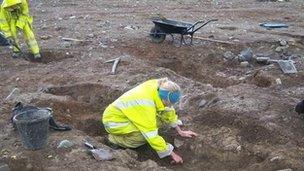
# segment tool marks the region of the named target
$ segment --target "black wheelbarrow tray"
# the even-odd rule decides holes
[[[174,40],[174,38],[173,34],[180,34],[181,38],[180,43],[184,43],[186,44],[184,37],[185,35],[189,35],[191,36],[191,40],[190,44],[192,44],[193,40],[193,34],[200,29],[209,23],[214,21],[218,21],[218,19],[211,19],[205,22],[203,21],[198,21],[194,23],[185,22],[168,19],[156,19],[151,21],[156,25],[151,29],[150,33],[150,37],[154,43],[162,43],[165,39],[167,34],[171,35],[173,40]]]

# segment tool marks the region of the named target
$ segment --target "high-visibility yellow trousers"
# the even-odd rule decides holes
[[[35,54],[33,55],[40,53],[40,50],[31,26],[28,22],[27,24],[24,25],[23,29],[21,29],[23,33],[25,40],[32,54]],[[12,35],[17,45],[20,47],[19,45],[18,34],[17,36],[18,30],[16,24],[16,22],[12,20],[10,28],[11,28]],[[19,50],[18,49],[14,47],[13,50],[15,52],[19,52]]]
[[[126,148],[136,148],[143,145],[147,143],[146,139],[144,137],[140,131],[138,130],[139,131],[129,133],[127,134],[118,135],[110,134],[108,136],[108,140],[112,143],[120,146]],[[161,118],[157,117],[157,123],[158,127],[165,127],[166,123],[161,120]]]
[[[109,134],[108,139],[111,143],[118,145],[125,148],[136,148],[143,145],[147,143],[147,142],[141,133],[138,131],[139,132],[134,132],[127,134],[121,135],[117,135]]]

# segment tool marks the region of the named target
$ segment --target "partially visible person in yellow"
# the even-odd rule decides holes
[[[0,29],[8,40],[10,44],[13,44],[19,47],[18,35],[18,31],[22,31],[27,44],[31,52],[34,56],[36,58],[41,58],[39,47],[34,35],[32,26],[33,18],[29,14],[28,0],[3,0],[0,11]],[[19,56],[20,55],[20,51],[17,47],[13,47],[13,57],[15,58]]]
[[[191,131],[185,131],[181,130],[180,126],[182,123],[178,118],[173,107],[172,106],[180,101],[181,92],[180,87],[175,83],[166,78],[156,79],[147,81],[141,84],[125,93],[106,108],[101,119],[106,130],[109,134],[108,139],[109,143],[128,148],[136,148],[147,143],[155,150],[160,158],[171,156],[175,163],[183,163],[183,159],[173,151],[174,147],[170,144],[165,142],[165,141],[158,133],[158,129],[160,125],[166,123],[172,127],[183,137],[194,137],[198,135]]]

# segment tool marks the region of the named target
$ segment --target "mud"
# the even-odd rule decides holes
[[[58,52],[50,50],[51,51],[45,50],[41,52],[42,59],[35,59],[33,55],[30,53],[25,53],[20,56],[22,58],[31,62],[35,62],[40,63],[47,64],[51,62],[58,62],[63,60],[67,58],[73,58],[74,56],[74,55],[68,52],[60,51]]]

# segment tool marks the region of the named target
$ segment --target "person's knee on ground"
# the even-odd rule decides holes
[[[142,134],[139,132],[133,132],[128,134],[122,135],[117,135],[109,134],[108,137],[108,141],[113,144],[117,145],[124,148],[137,148],[147,143],[146,142],[146,141]]]
[[[13,51],[12,58],[19,58],[21,55],[20,51]]]
[[[35,54],[34,53],[34,58],[37,59],[41,58],[41,54],[39,53]]]

